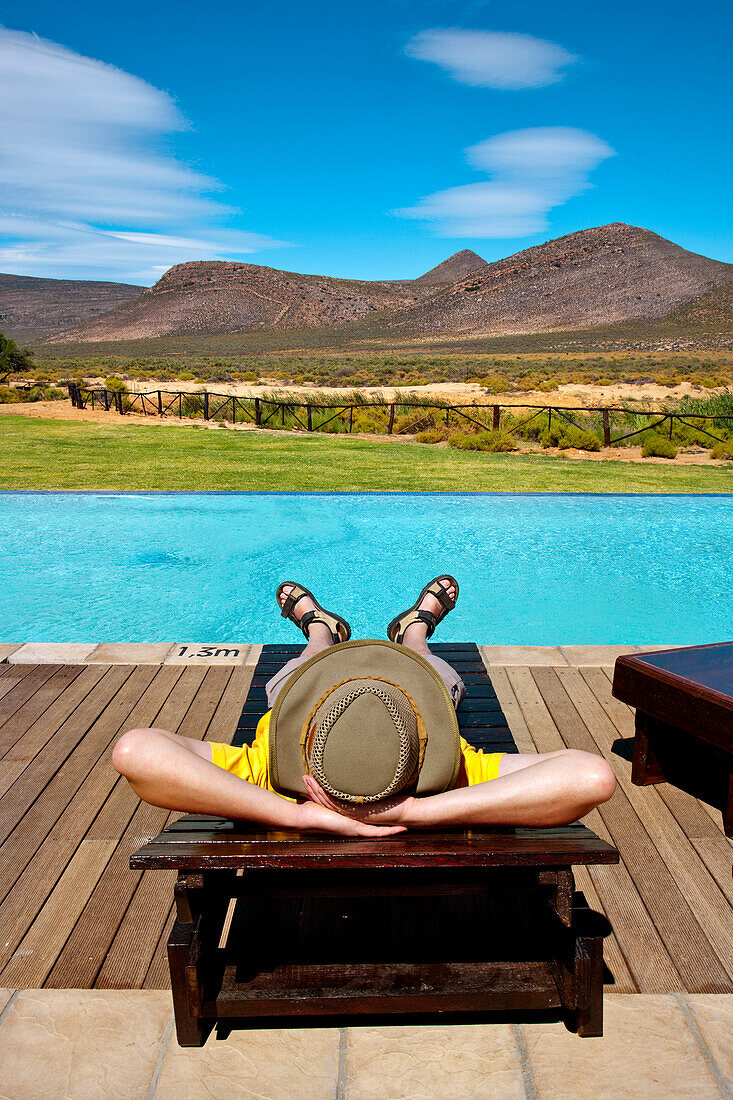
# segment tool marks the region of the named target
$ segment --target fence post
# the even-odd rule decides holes
[[[182,418],[182,393],[179,393],[179,418]]]
[[[307,407],[307,429],[310,433],[312,430],[312,414],[311,405],[307,403],[306,409]]]
[[[105,388],[103,392],[103,396],[105,411],[109,411],[110,406],[109,397],[109,391]]]
[[[349,415],[349,433],[351,434],[353,431],[353,406],[350,406]]]
[[[203,412],[205,421],[208,421],[209,417],[209,396],[208,391],[204,391],[204,408]]]
[[[285,422],[285,406],[282,402],[280,406],[281,410],[281,423],[284,428]]]
[[[393,434],[393,429],[395,413],[395,406],[393,402],[390,406],[389,420],[387,432],[389,435]]]
[[[548,432],[549,432],[551,428],[552,418],[552,407],[548,407]]]
[[[161,417],[163,414],[162,397],[162,393],[159,389],[157,392],[157,397],[158,413]]]
[[[670,420],[669,437],[670,441],[672,439],[673,431],[674,418],[674,414],[670,414]]]
[[[610,447],[611,445],[610,423],[609,410],[604,408],[602,412],[603,430],[603,437],[604,447]]]
[[[255,418],[255,423],[257,427],[261,426],[261,414],[260,399],[255,396],[254,402]]]
[[[500,426],[500,405],[493,405],[493,412],[492,427],[494,431],[499,430]]]
[[[236,395],[232,395],[232,423],[236,425],[236,407],[237,399]]]

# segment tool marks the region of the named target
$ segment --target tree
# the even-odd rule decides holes
[[[28,349],[20,349],[13,340],[0,333],[0,383],[5,383],[11,374],[25,372],[34,368],[31,353]]]

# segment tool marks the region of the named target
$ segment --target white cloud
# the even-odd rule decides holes
[[[283,244],[256,233],[222,227],[222,219],[236,212],[211,196],[223,186],[156,148],[167,135],[189,128],[171,96],[133,75],[30,34],[0,28],[0,236],[0,264],[16,273],[69,274],[150,281],[171,264],[188,259],[234,257]]]
[[[598,136],[579,129],[559,127],[547,127],[521,130],[499,134],[466,150],[467,159],[475,167],[493,175],[489,181],[453,187],[427,196],[411,207],[395,211],[396,215],[427,222],[438,236],[466,238],[510,238],[534,235],[548,229],[548,211],[590,188],[589,173],[604,160],[614,155],[614,150]]]
[[[473,86],[510,90],[542,87],[556,82],[563,77],[565,68],[579,59],[557,44],[529,35],[514,33],[455,29],[431,29],[420,32],[408,42],[405,51],[409,57],[436,63],[457,81]]]

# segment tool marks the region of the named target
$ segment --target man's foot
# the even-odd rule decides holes
[[[335,644],[332,629],[327,623],[315,619],[301,628],[308,640],[309,646],[316,645],[321,648]],[[323,610],[309,594],[304,594],[297,601],[288,616],[300,626],[302,618],[309,612],[314,612],[319,615]],[[277,593],[277,600],[282,610],[296,585],[287,583],[280,586]],[[349,634],[344,621],[338,620],[335,624],[335,630],[340,641],[348,640]],[[333,617],[326,613],[329,619]]]
[[[444,575],[427,585],[413,607],[391,622],[388,631],[388,637],[417,651],[424,652],[428,651],[427,640],[432,634],[435,627],[454,606],[458,596],[458,584],[452,576]]]

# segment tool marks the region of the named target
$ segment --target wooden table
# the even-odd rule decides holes
[[[353,1020],[409,1014],[559,1011],[582,1036],[602,1034],[603,938],[609,927],[574,891],[573,864],[618,863],[618,851],[580,824],[548,829],[480,829],[412,833],[373,841],[265,830],[219,818],[188,814],[132,855],[131,866],[138,869],[177,868],[177,917],[168,945],[178,1040],[184,1046],[201,1045],[216,1021],[237,1019],[282,1025],[283,1018]],[[467,697],[458,712],[462,735],[489,750],[517,751],[489,678],[474,645],[433,647],[460,671],[467,685]],[[257,718],[264,710],[264,682],[297,649],[274,645],[263,650],[233,743],[252,740]]]
[[[680,774],[705,773],[713,779],[720,774],[725,784],[723,820],[726,835],[733,836],[733,642],[619,657],[616,663],[613,684],[613,695],[636,708],[632,781],[639,785],[654,784],[674,777],[678,770]]]

